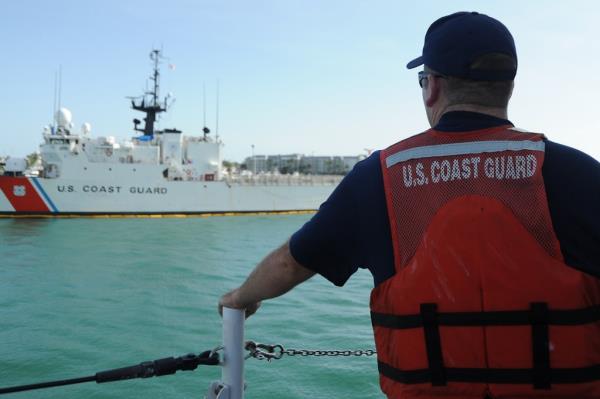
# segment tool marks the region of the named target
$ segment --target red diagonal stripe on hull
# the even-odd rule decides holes
[[[0,176],[0,188],[11,204],[17,212],[47,212],[49,209],[35,189],[27,177],[20,177]],[[22,193],[23,191],[19,186],[24,187],[24,195],[17,195],[14,193]]]

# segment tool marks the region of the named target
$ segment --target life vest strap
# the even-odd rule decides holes
[[[439,329],[437,319],[437,304],[433,303],[425,303],[420,305],[420,313],[422,320],[429,368],[429,372],[431,377],[431,382],[433,386],[443,386],[447,384],[443,359]]]
[[[552,383],[569,382],[574,379],[595,380],[600,378],[600,365],[581,369],[552,369],[550,365],[549,324],[572,325],[589,323],[600,320],[600,306],[570,310],[549,310],[546,302],[532,302],[529,310],[515,311],[464,312],[438,313],[436,303],[424,303],[420,305],[420,313],[416,315],[394,315],[371,312],[373,326],[400,329],[423,328],[429,369],[403,371],[381,362],[379,363],[380,372],[390,378],[403,383],[416,383],[429,382],[434,386],[444,386],[450,381],[510,383],[531,383],[535,389],[550,389]],[[531,325],[531,334],[533,369],[491,369],[445,368],[443,360],[443,355],[439,329],[439,325],[452,326],[482,326]]]
[[[500,384],[533,384],[535,379],[534,374],[534,369],[466,368],[445,368],[445,376],[448,382],[474,382]],[[551,384],[562,384],[585,383],[600,380],[600,364],[582,368],[553,368],[548,371],[548,379]],[[429,369],[407,370],[403,370],[395,368],[383,362],[378,361],[378,368],[380,373],[386,377],[403,384],[414,384],[432,382],[432,376]]]
[[[551,385],[550,376],[550,349],[548,319],[548,304],[539,302],[537,303],[531,303],[531,319],[530,317],[532,340],[533,374],[533,384],[535,389],[550,389]]]
[[[442,326],[501,326],[532,325],[532,309],[528,310],[510,311],[457,312],[440,312],[436,314],[437,325]],[[578,309],[560,310],[547,310],[547,325],[578,325],[587,324],[600,321],[600,305],[595,305],[590,307]],[[401,315],[373,312],[371,312],[371,318],[373,326],[397,329],[404,329],[419,328],[423,327],[423,319],[421,314]]]

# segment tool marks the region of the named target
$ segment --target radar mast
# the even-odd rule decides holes
[[[154,127],[157,118],[157,114],[167,111],[167,99],[166,96],[162,103],[159,100],[159,85],[160,78],[159,63],[162,58],[161,50],[153,49],[150,54],[150,59],[154,62],[153,73],[150,77],[152,84],[152,91],[147,91],[140,97],[131,98],[131,105],[132,109],[145,113],[144,124],[143,128],[139,128],[138,126],[141,122],[137,119],[133,119],[134,125],[134,130],[141,132],[146,136],[153,136],[155,132]],[[136,102],[136,98],[141,98],[141,99]]]

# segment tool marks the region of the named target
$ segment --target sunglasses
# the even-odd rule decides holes
[[[419,71],[418,74],[418,79],[419,85],[422,89],[425,85],[424,81],[427,81],[430,75],[431,76],[441,78],[446,78],[446,76],[445,76],[424,71]]]

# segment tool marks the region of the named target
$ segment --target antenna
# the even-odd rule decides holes
[[[58,73],[55,69],[54,83],[54,87],[53,100],[54,101],[53,108],[53,113],[52,117],[53,123],[53,131],[56,127],[57,123],[56,115],[57,111],[57,100],[58,80]]]
[[[152,106],[158,106],[159,88],[159,82],[160,74],[158,66],[161,56],[161,50],[153,49],[150,54],[150,59],[154,62],[153,74],[150,79],[153,81],[153,86],[152,97],[153,101]]]
[[[217,78],[216,85],[216,117],[215,132],[216,140],[218,143],[219,133],[219,85],[219,81]]]
[[[205,128],[206,126],[206,96],[205,83],[203,83],[203,124]]]
[[[62,82],[62,65],[59,65],[58,80],[58,107],[60,110],[61,106],[61,100]]]

